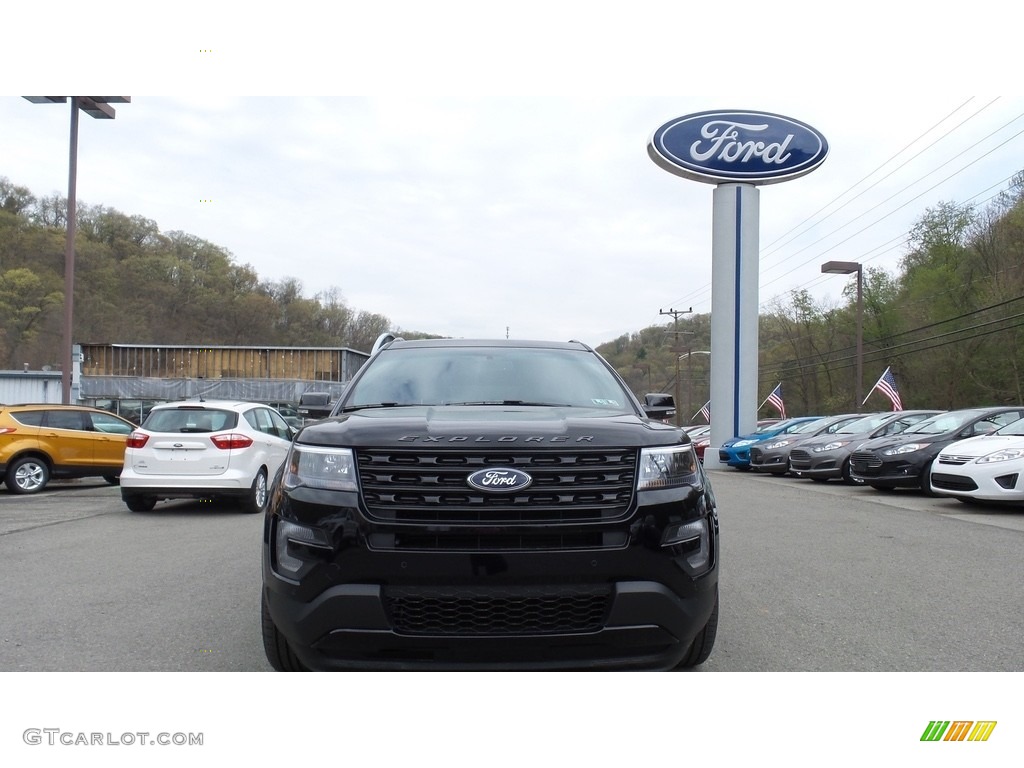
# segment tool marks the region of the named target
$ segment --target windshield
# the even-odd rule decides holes
[[[824,426],[831,420],[827,418],[814,419],[815,420],[799,424],[789,431],[794,434],[811,433]]]
[[[604,409],[622,413],[634,413],[629,397],[617,379],[596,355],[584,350],[506,347],[426,347],[383,350],[355,382],[345,398],[342,411],[369,407],[423,405],[555,405]]]
[[[1024,436],[1024,418],[1011,423],[1004,427],[998,430],[996,434],[1010,436]]]
[[[949,412],[926,419],[906,429],[903,434],[941,434],[957,430],[980,414],[976,411],[967,412]]]
[[[876,414],[859,419],[848,424],[836,431],[836,434],[855,434],[870,433],[890,420],[894,418],[895,414],[889,411],[888,413]]]

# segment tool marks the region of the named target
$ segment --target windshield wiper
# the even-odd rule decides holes
[[[491,400],[489,401],[478,401],[450,402],[444,403],[444,405],[457,406],[485,406],[498,405],[505,406],[510,405],[527,406],[550,407],[573,407],[567,403],[557,403],[533,401],[521,400]]]
[[[415,403],[382,402],[384,403],[363,404],[348,406],[340,409],[339,413],[343,413],[366,409],[396,408],[421,406],[425,404]]]

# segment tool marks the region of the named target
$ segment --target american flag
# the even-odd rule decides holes
[[[781,381],[767,398],[765,402],[769,403],[779,411],[781,418],[785,419],[786,417],[784,402],[783,401],[782,386]]]
[[[710,400],[700,408],[700,413],[709,424],[710,422]]]
[[[902,401],[896,383],[895,379],[891,371],[891,367],[887,367],[878,381],[868,394],[868,398],[877,388],[879,390],[889,398],[892,404],[892,411],[898,411],[903,410]],[[865,396],[865,403],[867,398]]]

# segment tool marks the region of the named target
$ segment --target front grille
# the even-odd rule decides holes
[[[850,460],[851,468],[859,472],[881,469],[883,461],[875,454],[870,452],[854,452],[851,456]]]
[[[978,487],[972,479],[960,476],[933,472],[931,475],[931,482],[932,486],[938,489],[967,492],[977,490]]]
[[[809,468],[811,463],[811,456],[808,451],[800,449],[793,449],[790,454],[790,463],[793,468],[801,468],[799,469]]]
[[[938,457],[938,463],[942,464],[960,466],[965,464],[975,459],[977,457],[969,456],[949,455],[943,454]]]
[[[604,626],[611,600],[611,589],[604,585],[591,587],[483,588],[385,588],[383,595],[385,610],[395,631],[403,634],[458,635],[524,635],[593,632]]]
[[[623,519],[629,512],[633,499],[637,460],[637,449],[592,449],[561,451],[524,450],[456,452],[384,449],[362,449],[357,452],[359,478],[367,514],[379,522],[427,525],[534,525],[605,522]],[[478,470],[491,467],[510,467],[527,473],[534,479],[530,487],[509,493],[486,493],[469,487],[467,477]]]

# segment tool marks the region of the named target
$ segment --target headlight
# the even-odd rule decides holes
[[[999,462],[1017,459],[1024,457],[1024,449],[1004,449],[982,457],[977,460],[979,464],[984,463]]]
[[[783,440],[776,442],[772,443],[765,446],[765,450],[771,450],[781,448],[790,444],[790,440]]]
[[[883,451],[883,455],[890,456],[900,455],[915,452],[926,448],[931,444],[923,443],[908,443],[891,448]]]
[[[641,450],[638,490],[648,490],[668,488],[696,484],[697,460],[690,445],[663,448],[645,448]]]
[[[729,447],[735,448],[739,448],[748,446],[757,441],[749,438],[745,440],[740,440],[734,443]]]
[[[850,441],[834,441],[822,446],[813,448],[813,452],[819,453],[836,450],[846,445]]]
[[[351,491],[357,490],[356,480],[355,463],[352,451],[346,448],[334,448],[293,444],[289,453],[283,478],[283,483],[286,488],[305,486],[310,488]]]

